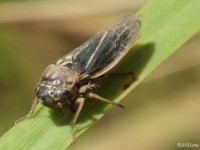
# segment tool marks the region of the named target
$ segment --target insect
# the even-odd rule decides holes
[[[17,122],[30,118],[33,114],[36,107],[39,102],[48,107],[54,109],[68,109],[75,114],[71,124],[72,136],[74,131],[73,130],[79,115],[83,107],[86,98],[99,100],[119,107],[124,109],[124,106],[118,103],[113,102],[96,94],[91,91],[99,86],[95,83],[95,79],[97,79],[103,75],[107,74],[127,53],[130,49],[135,41],[140,29],[140,22],[137,18],[129,16],[124,16],[120,20],[110,27],[109,27],[98,33],[93,37],[79,47],[60,58],[56,61],[48,66],[44,71],[35,89],[35,93],[36,97],[33,102],[32,106],[28,114],[24,117],[16,121]],[[74,135],[73,138],[74,141]]]

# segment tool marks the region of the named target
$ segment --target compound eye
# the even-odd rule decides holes
[[[37,97],[40,99],[44,100],[48,98],[49,96],[49,89],[46,87],[40,86],[42,87],[37,88],[35,92]]]
[[[60,79],[56,79],[51,83],[54,85],[61,85],[63,83]]]
[[[69,96],[67,95],[71,93],[67,90],[64,90],[63,93],[63,95],[67,96]]]
[[[65,99],[69,96],[70,92],[67,90],[57,90],[56,93],[56,97],[60,99]]]

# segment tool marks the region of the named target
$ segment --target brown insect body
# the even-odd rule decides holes
[[[97,78],[107,73],[120,61],[129,50],[133,44],[137,36],[140,29],[140,21],[133,17],[128,16],[121,19],[117,23],[110,27],[100,32],[88,41],[68,54],[63,57],[59,59],[54,63],[48,66],[43,73],[40,80],[35,89],[36,98],[32,105],[31,110],[27,116],[19,120],[20,121],[30,117],[33,113],[36,106],[39,100],[44,105],[54,109],[60,108],[63,109],[68,108],[75,113],[74,119],[73,119],[71,124],[72,130],[76,122],[84,103],[85,98],[92,98],[123,108],[123,105],[110,101],[102,97],[91,92],[95,88],[99,86],[92,82]]]

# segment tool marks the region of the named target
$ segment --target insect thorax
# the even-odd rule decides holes
[[[42,75],[41,80],[44,78],[48,79],[46,80],[48,81],[46,82],[51,81],[58,79],[62,82],[61,84],[57,84],[60,87],[71,89],[74,85],[76,82],[76,76],[74,75],[74,71],[70,68],[65,66],[55,65],[56,64],[52,64],[48,66],[45,70]],[[56,86],[56,84],[57,83],[50,83],[54,86]]]

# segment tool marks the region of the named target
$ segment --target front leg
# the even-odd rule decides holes
[[[86,85],[84,85],[80,87],[79,92],[81,94],[85,93],[93,89],[95,89],[99,87],[99,85],[95,84],[91,84],[90,82]]]
[[[39,102],[37,98],[36,97],[33,101],[31,108],[28,114],[25,116],[17,120],[15,123],[16,124],[20,122],[30,118],[30,116],[31,118],[33,114],[37,105]]]
[[[77,105],[77,110],[76,110],[73,120],[71,122],[71,126],[72,138],[72,142],[73,144],[75,140],[74,127],[76,123],[82,109],[84,104],[84,100],[86,99],[82,98],[78,98],[75,103],[76,107]]]

